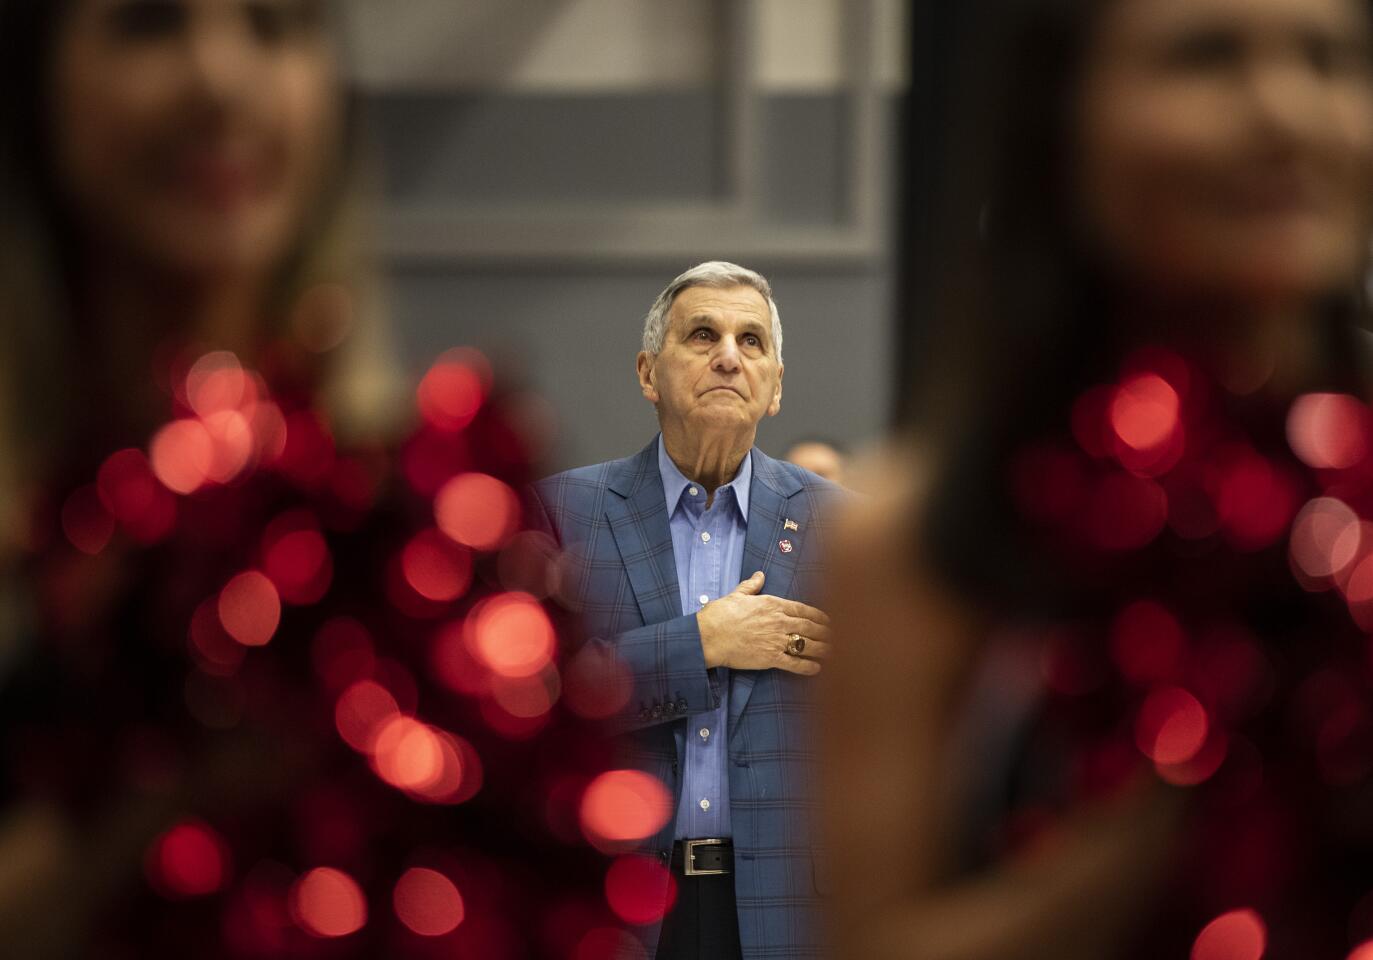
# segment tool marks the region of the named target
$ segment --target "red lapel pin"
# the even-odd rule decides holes
[[[783,553],[790,553],[793,549],[793,543],[788,539],[779,540],[779,547]]]

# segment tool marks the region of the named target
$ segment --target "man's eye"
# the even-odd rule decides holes
[[[184,4],[175,0],[132,0],[112,8],[109,15],[109,23],[117,35],[127,39],[142,40],[155,39],[172,35],[184,28],[187,18],[187,11]]]
[[[711,335],[707,329],[702,328],[695,331],[693,335],[694,339],[709,339]]]
[[[745,338],[745,343],[750,346],[760,346],[761,342],[757,336],[753,335],[747,335]]]

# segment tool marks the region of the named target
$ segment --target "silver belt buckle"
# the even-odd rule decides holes
[[[684,875],[692,876],[722,875],[727,872],[723,869],[699,869],[695,867],[696,848],[705,845],[721,845],[726,841],[718,838],[707,839],[685,840]]]

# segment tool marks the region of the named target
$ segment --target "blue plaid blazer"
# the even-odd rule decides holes
[[[658,777],[673,791],[675,811],[688,712],[719,702],[704,662],[695,615],[683,615],[655,439],[638,454],[628,458],[571,470],[540,481],[530,490],[535,521],[553,534],[564,552],[560,594],[580,614],[587,642],[605,646],[632,670],[633,684],[628,706],[613,723],[622,736],[627,762]],[[819,887],[816,845],[815,755],[811,679],[775,670],[730,670],[729,789],[740,934],[745,960],[821,957],[817,925]],[[740,580],[760,569],[765,573],[764,592],[819,605],[822,584],[820,560],[826,521],[842,489],[799,467],[768,457],[755,448],[747,530]],[[646,852],[665,863],[673,842],[672,822],[644,845]],[[656,953],[659,925],[637,928],[651,959]]]

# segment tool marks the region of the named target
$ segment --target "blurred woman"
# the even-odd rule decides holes
[[[829,806],[835,939],[844,957],[1025,958],[1342,956],[1370,936],[1369,830],[1354,813],[1373,789],[1365,756],[1372,695],[1358,588],[1350,590],[1370,481],[1365,447],[1331,457],[1330,443],[1363,444],[1370,388],[1360,342],[1373,201],[1373,39],[1367,6],[1356,0],[1027,0],[998,6],[975,69],[980,96],[956,115],[961,144],[944,232],[932,362],[912,369],[910,436],[865,485],[883,491],[852,519],[841,547],[832,609],[847,652],[829,668]],[[1349,557],[1299,549],[1328,510],[1352,523]]]
[[[269,353],[332,390],[345,428],[385,419],[389,370],[357,234],[355,122],[339,76],[341,55],[330,5],[319,0],[62,0],[46,3],[9,0],[0,6],[0,68],[8,94],[0,111],[0,190],[5,210],[0,268],[0,328],[5,334],[0,425],[5,451],[3,507],[7,539],[22,538],[26,488],[93,442],[138,444],[166,412],[169,362],[217,349],[234,351],[253,364]]]
[[[137,711],[99,715],[92,688],[121,689],[127,675],[141,676],[148,697],[165,676],[163,654],[128,645],[127,595],[141,575],[135,545],[114,543],[91,558],[51,540],[58,500],[119,448],[142,448],[178,402],[172,382],[203,354],[227,350],[271,379],[273,388],[328,396],[334,429],[357,434],[380,428],[394,415],[393,373],[358,237],[353,112],[341,85],[339,44],[330,5],[318,0],[5,0],[0,3],[0,74],[6,94],[0,107],[0,317],[0,596],[0,680],[7,681],[6,734],[23,729],[37,700],[61,697],[48,710],[70,710],[84,699],[93,716],[68,715],[75,728],[137,726]],[[124,888],[167,804],[108,781],[94,809],[74,818],[49,786],[25,780],[19,737],[8,739],[0,797],[0,940],[13,955],[65,955],[112,891]]]

